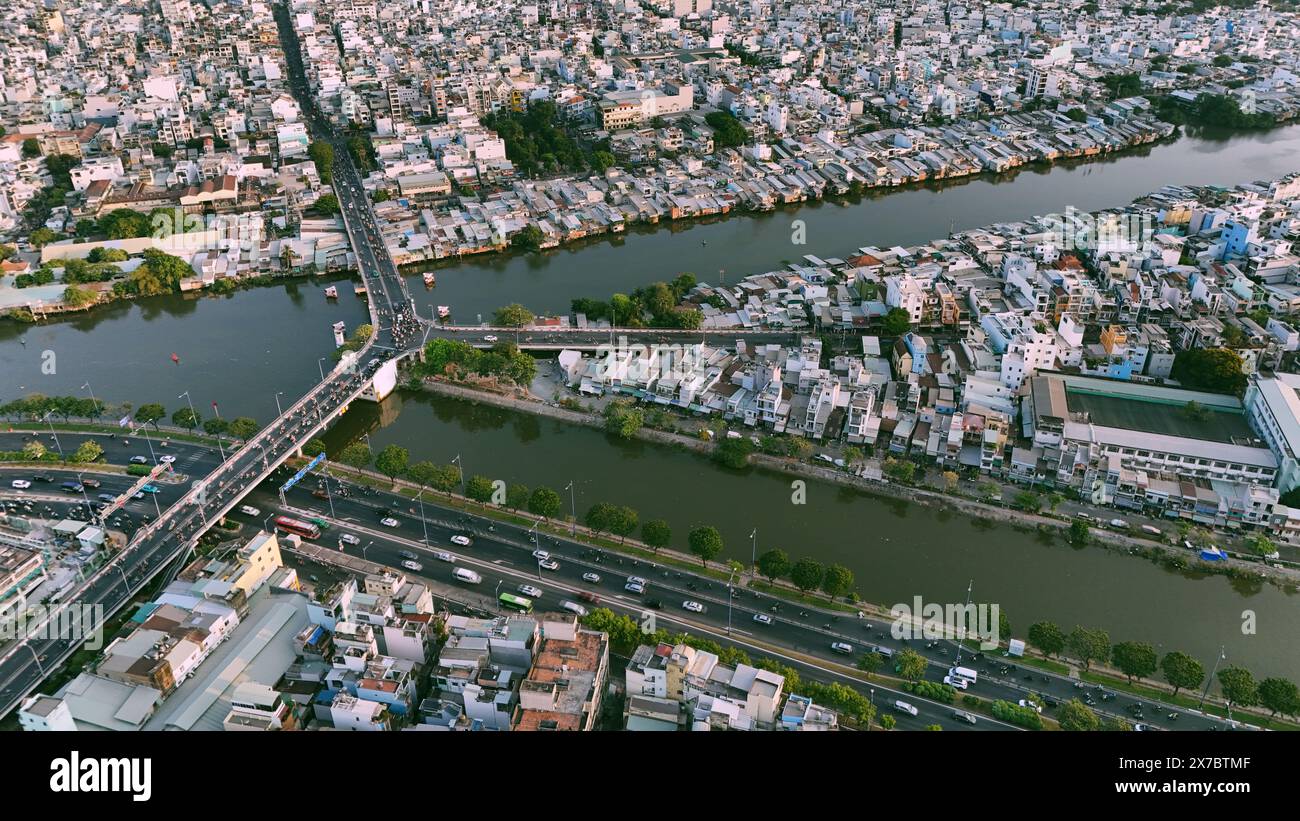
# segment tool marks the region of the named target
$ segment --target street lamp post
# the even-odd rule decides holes
[[[318,369],[320,373],[320,378],[322,382],[325,380],[325,375],[323,369],[323,362],[326,357],[322,357],[318,359]]]
[[[226,457],[222,441],[222,435],[219,429],[217,434],[219,450],[223,464],[226,460]],[[219,420],[221,419],[217,403],[214,401],[212,405],[215,417]]]
[[[576,513],[575,492],[574,488],[575,482],[571,480],[566,488],[570,492],[571,500],[571,537],[576,537]]]
[[[41,663],[40,658],[35,649],[28,643],[23,644],[32,654],[35,662],[42,676],[46,676],[46,671]]]
[[[751,533],[751,579],[756,578],[756,540],[757,528],[755,527]]]
[[[191,412],[192,420],[197,427],[198,421],[198,416],[194,410],[189,390],[187,390],[176,398],[178,399],[185,398],[188,406]]]
[[[98,409],[98,402],[94,394],[89,382],[88,381],[81,385],[82,389],[87,390],[92,400],[92,404]]]
[[[461,459],[461,455],[458,453],[451,463],[457,465],[460,476],[460,481],[463,497],[465,494],[465,473]]]
[[[429,547],[429,539],[427,529],[427,522],[422,500],[422,495],[426,488],[422,485],[418,493],[416,498],[419,505],[421,519],[423,531],[423,540],[426,547]]]
[[[57,434],[49,420],[49,417],[53,411],[48,411],[41,420],[46,421],[51,431],[52,437],[55,443],[61,459],[63,459],[64,455]]]
[[[275,400],[277,408],[277,419],[279,416],[283,416],[283,413],[280,401],[280,396],[282,396],[284,392],[276,392],[275,396]]]
[[[1198,710],[1203,708],[1204,703],[1208,695],[1208,691],[1214,679],[1220,662],[1226,658],[1223,645],[1221,646],[1220,651],[1216,659],[1214,666],[1210,675],[1207,679],[1205,687],[1198,705]]]

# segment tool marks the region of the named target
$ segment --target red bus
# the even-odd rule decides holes
[[[308,540],[314,540],[320,537],[320,529],[314,524],[298,520],[285,516],[278,516],[274,521],[277,529],[290,533],[296,534]]]

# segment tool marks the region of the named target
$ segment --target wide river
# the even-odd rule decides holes
[[[759,546],[844,564],[856,573],[858,593],[875,602],[961,601],[972,578],[977,601],[998,602],[1019,635],[1038,618],[1107,628],[1115,640],[1134,638],[1193,653],[1209,667],[1221,643],[1230,659],[1262,675],[1279,674],[1300,680],[1300,611],[1293,596],[1275,587],[1172,572],[1145,561],[1097,549],[1078,550],[1008,526],[982,527],[968,519],[812,483],[805,506],[791,506],[789,479],[761,472],[727,473],[700,456],[640,443],[614,443],[598,432],[459,402],[394,397],[382,412],[365,404],[352,409],[330,438],[336,442],[368,429],[375,447],[398,441],[417,457],[446,461],[460,453],[469,472],[559,489],[576,479],[579,510],[600,499],[631,505],[645,518],[669,519],[679,544],[692,523],[708,522],[722,529],[729,556],[749,560],[751,531],[758,529]],[[412,287],[421,305],[450,304],[458,321],[475,322],[506,302],[518,301],[539,312],[564,311],[574,296],[603,297],[686,271],[715,280],[723,270],[728,281],[810,254],[840,257],[863,245],[913,245],[957,230],[1049,212],[1117,206],[1166,184],[1232,184],[1300,171],[1300,124],[1271,132],[1223,139],[1197,135],[1095,163],[1023,170],[1015,175],[901,190],[851,203],[820,203],[765,214],[659,227],[533,256],[482,257],[438,268],[436,288],[427,292],[414,276]],[[330,324],[341,319],[351,328],[367,317],[359,300],[325,301],[322,283],[302,282],[216,297],[168,296],[107,307],[81,317],[31,326],[0,322],[0,402],[28,393],[88,394],[112,403],[162,402],[170,411],[183,405],[187,389],[203,415],[218,401],[222,416],[274,417],[276,405],[309,389],[332,347]],[[805,221],[807,245],[791,244],[793,220]],[[1240,623],[1247,609],[1257,616],[1257,633],[1243,636]]]

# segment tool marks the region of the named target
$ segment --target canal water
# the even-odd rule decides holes
[[[863,599],[888,606],[921,596],[925,602],[961,603],[972,579],[975,602],[997,603],[1022,639],[1030,622],[1049,618],[1069,630],[1076,624],[1109,630],[1113,641],[1140,640],[1193,654],[1209,668],[1220,644],[1230,660],[1263,675],[1284,675],[1300,681],[1300,659],[1295,638],[1300,629],[1296,595],[1264,582],[1233,580],[1221,575],[1174,571],[1147,560],[1096,548],[1077,548],[1034,531],[812,481],[807,483],[806,505],[792,504],[792,477],[759,469],[727,470],[694,451],[607,436],[602,431],[456,399],[418,394],[395,394],[381,410],[369,404],[352,409],[327,435],[330,453],[367,433],[374,451],[395,443],[411,451],[411,459],[448,463],[459,456],[467,474],[555,489],[570,507],[565,487],[575,481],[577,515],[600,500],[635,507],[642,522],[660,517],[671,523],[674,547],[686,552],[685,534],[698,523],[718,526],[725,544],[723,557],[751,562],[751,533],[757,528],[757,551],[780,547],[794,559],[806,556],[850,568]],[[1244,636],[1240,627],[1247,609],[1257,614],[1258,633]]]
[[[613,443],[597,432],[444,400],[421,400],[377,408],[360,405],[349,412],[336,438],[385,422],[373,436],[375,446],[397,441],[421,457],[446,461],[461,452],[469,471],[534,485],[579,482],[579,508],[602,499],[633,505],[645,518],[666,517],[679,537],[697,520],[721,527],[731,556],[748,559],[750,531],[758,527],[760,549],[774,547],[851,567],[863,597],[888,604],[919,594],[941,602],[958,601],[973,577],[978,600],[999,602],[1021,636],[1029,622],[1042,618],[1109,628],[1114,639],[1143,639],[1192,652],[1209,664],[1219,644],[1227,644],[1229,660],[1300,679],[1300,656],[1293,645],[1300,621],[1293,597],[1276,588],[1173,572],[1127,556],[1042,541],[1038,535],[812,484],[807,506],[789,506],[789,479],[770,474],[728,474],[700,456],[638,443]],[[507,302],[520,301],[538,312],[564,311],[574,296],[604,297],[683,272],[730,281],[807,255],[842,256],[863,245],[915,244],[966,228],[1056,211],[1116,206],[1167,184],[1232,184],[1300,171],[1300,124],[1270,132],[1225,138],[1203,134],[1092,163],[1030,168],[999,179],[984,177],[889,192],[855,202],[817,203],[766,214],[660,226],[538,255],[481,257],[438,268],[436,288],[426,291],[415,274],[410,281],[426,314],[434,304],[451,305],[456,321],[473,322]],[[277,391],[282,403],[305,392],[330,362],[332,323],[360,324],[368,316],[360,299],[325,300],[323,282],[298,282],[216,297],[168,296],[110,306],[79,316],[29,326],[0,321],[0,402],[29,393],[96,395],[100,400],[181,407],[186,390],[203,416],[218,401],[222,416],[249,415],[264,421],[275,415]],[[1258,615],[1258,635],[1243,637],[1239,625],[1247,608]],[[804,221],[807,245],[791,244],[792,221]]]

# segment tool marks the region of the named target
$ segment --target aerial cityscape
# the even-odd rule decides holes
[[[897,732],[1287,731],[1300,729],[1300,2],[1208,1],[723,0],[0,0],[0,728],[8,731]],[[1003,748],[1036,754],[1023,734]]]

